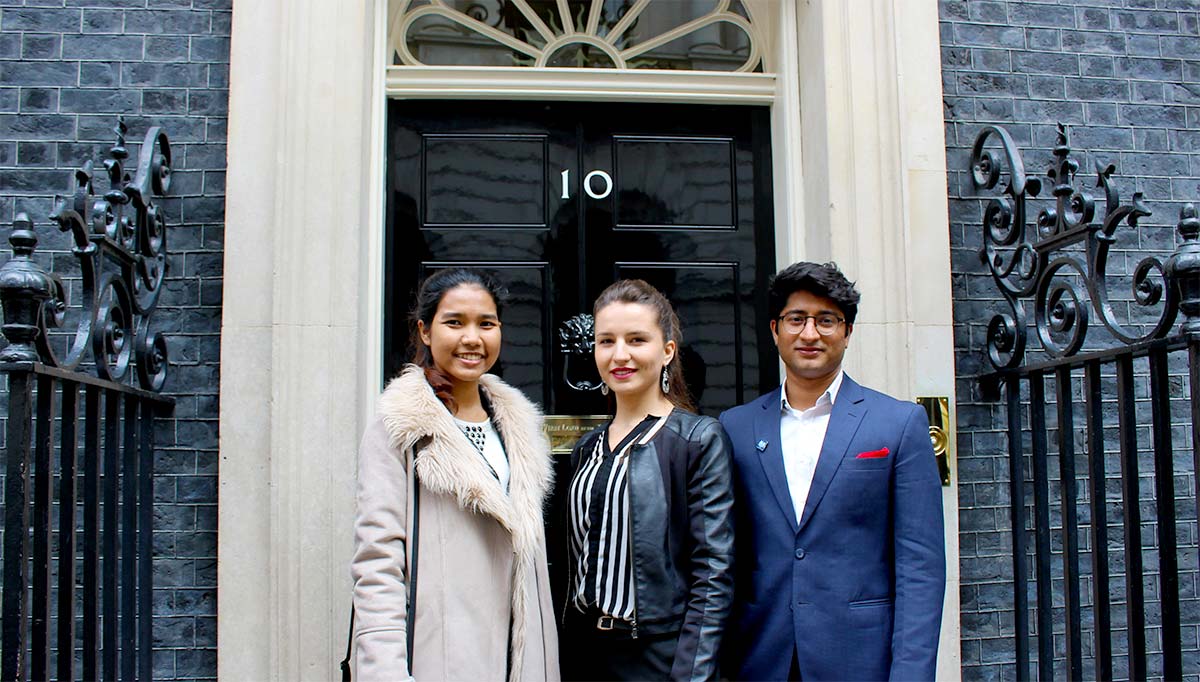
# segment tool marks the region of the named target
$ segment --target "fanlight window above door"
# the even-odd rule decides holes
[[[389,37],[396,65],[435,66],[514,66],[762,72],[762,40],[741,0],[391,0]]]

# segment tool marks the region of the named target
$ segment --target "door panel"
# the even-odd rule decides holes
[[[597,390],[578,390],[598,382],[587,346],[562,336],[572,318],[590,311],[594,297],[617,277],[642,277],[661,289],[675,304],[684,328],[684,374],[702,412],[712,415],[775,386],[777,361],[764,316],[766,278],[774,270],[768,120],[766,108],[619,104],[392,101],[389,106],[389,180],[386,279],[385,372],[394,376],[408,356],[406,317],[420,280],[429,269],[458,264],[489,269],[507,286],[511,298],[503,312],[504,348],[495,372],[522,389],[550,414],[604,414],[610,404]]]
[[[736,175],[734,165],[732,139],[694,139],[615,136],[614,148],[617,183],[616,201],[617,229],[670,229],[675,228],[736,230]]]
[[[483,136],[479,135],[425,135],[424,139],[424,227],[470,227],[478,229],[494,229],[506,227],[524,227],[545,228],[548,223],[544,188],[547,159],[547,141],[544,135]]]

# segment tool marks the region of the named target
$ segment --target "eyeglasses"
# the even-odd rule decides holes
[[[776,318],[787,332],[794,334],[799,334],[806,328],[809,319],[813,320],[818,334],[825,336],[832,335],[845,319],[833,314],[807,315],[796,313],[789,313]]]

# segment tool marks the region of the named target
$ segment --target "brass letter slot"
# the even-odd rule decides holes
[[[951,476],[949,462],[949,452],[951,445],[950,423],[948,401],[948,397],[918,397],[915,401],[926,410],[929,423],[929,434],[938,464],[942,485],[949,486],[951,482]]]

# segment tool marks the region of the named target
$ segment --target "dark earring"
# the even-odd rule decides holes
[[[605,396],[609,395],[610,389],[606,383],[601,383],[600,390],[601,394]]]
[[[664,394],[669,394],[670,386],[669,376],[667,367],[664,366],[661,377],[661,389]]]

